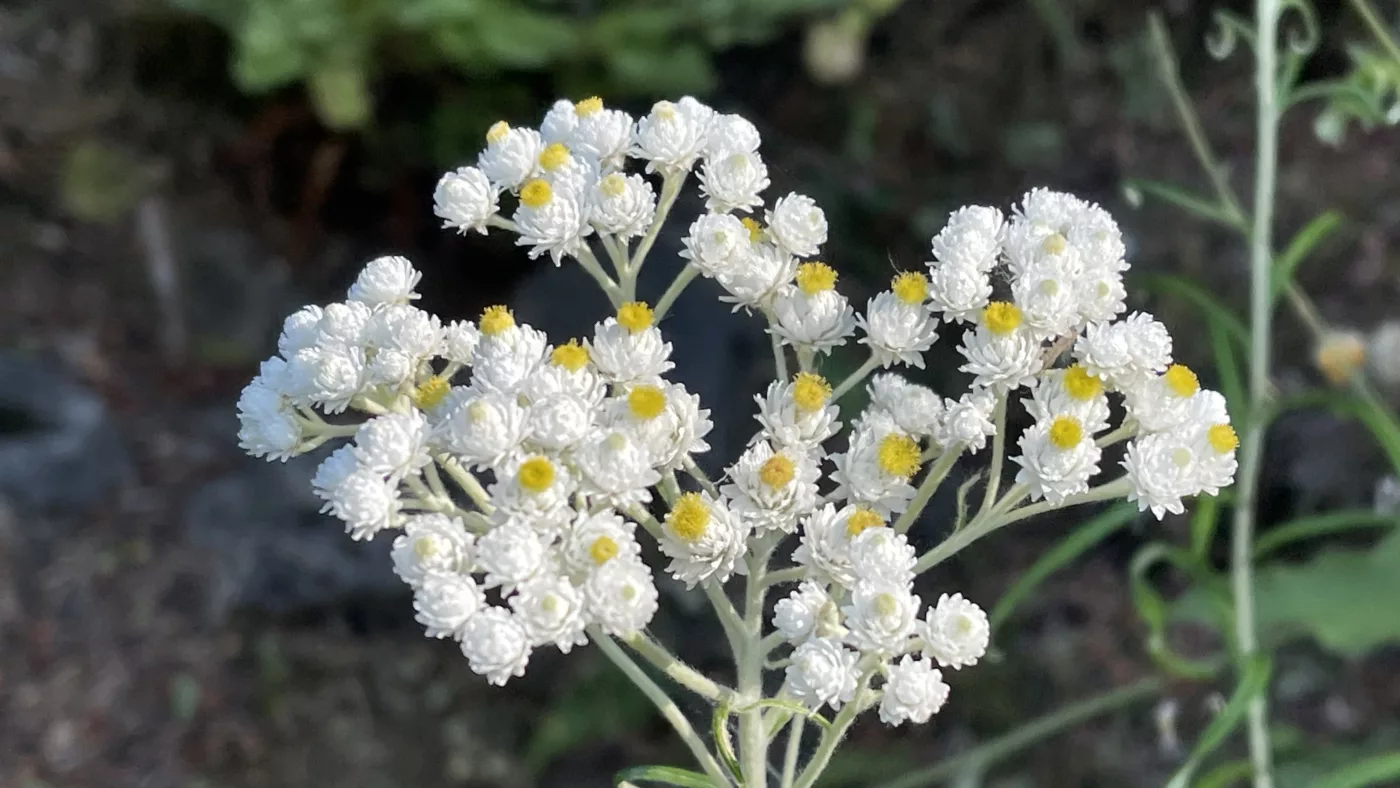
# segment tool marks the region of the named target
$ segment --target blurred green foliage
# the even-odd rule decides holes
[[[843,9],[851,0],[609,0],[587,3],[577,0],[169,0],[175,7],[209,18],[226,31],[233,41],[232,74],[239,88],[254,95],[303,81],[322,119],[332,128],[362,129],[374,117],[373,81],[388,70],[425,71],[447,67],[472,77],[489,77],[506,71],[551,72],[565,96],[596,92],[616,99],[627,96],[709,92],[716,82],[710,53],[733,46],[767,40],[801,15]]]
[[[1352,64],[1352,70],[1342,79],[1319,83],[1311,87],[1312,96],[1304,92],[1301,98],[1319,97],[1325,100],[1325,109],[1315,117],[1314,129],[1320,140],[1335,147],[1343,144],[1347,128],[1354,123],[1367,132],[1379,125],[1393,125],[1400,122],[1400,61],[1368,45],[1352,44],[1346,48]]]

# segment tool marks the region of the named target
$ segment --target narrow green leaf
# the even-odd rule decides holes
[[[1217,627],[1224,630],[1230,622],[1228,595],[1218,579],[1199,561],[1185,550],[1165,543],[1157,542],[1148,545],[1139,550],[1130,564],[1130,597],[1140,617],[1148,629],[1147,649],[1154,659],[1164,670],[1172,675],[1194,680],[1203,680],[1213,675],[1216,669],[1216,660],[1194,660],[1179,655],[1172,651],[1167,641],[1169,605],[1153,586],[1147,576],[1149,571],[1159,563],[1167,563],[1189,573],[1201,592],[1211,604]]]
[[[1207,560],[1216,529],[1219,514],[1220,502],[1217,497],[1201,495],[1195,501],[1190,527],[1191,545],[1191,552],[1196,559],[1203,562]]]
[[[1139,280],[1142,285],[1155,292],[1180,298],[1194,305],[1208,317],[1217,321],[1232,341],[1238,345],[1239,349],[1247,353],[1250,345],[1249,331],[1239,317],[1218,299],[1200,286],[1182,277],[1162,275],[1148,275]]]
[[[1328,210],[1314,218],[1295,235],[1282,253],[1277,256],[1273,264],[1270,282],[1271,297],[1276,300],[1292,280],[1298,267],[1317,246],[1341,225],[1343,217],[1337,212]]]
[[[1237,355],[1228,335],[1228,328],[1217,319],[1210,319],[1208,323],[1208,331],[1222,394],[1226,397],[1227,409],[1234,424],[1239,428],[1243,428],[1248,409],[1248,400],[1244,383],[1244,375],[1240,368]]]
[[[1121,503],[1103,511],[1075,528],[1035,562],[1000,598],[991,612],[990,621],[993,629],[998,628],[1024,599],[1049,576],[1070,563],[1096,545],[1112,533],[1132,521],[1137,512],[1135,504]]]
[[[1372,757],[1342,768],[1326,776],[1317,784],[1316,788],[1364,788],[1368,786],[1375,786],[1400,780],[1400,751]]]
[[[1200,778],[1192,788],[1227,788],[1249,778],[1253,773],[1252,764],[1247,760],[1235,760],[1221,764]]]
[[[1256,696],[1267,690],[1271,672],[1270,658],[1266,654],[1256,653],[1245,665],[1236,687],[1229,700],[1198,738],[1195,746],[1186,761],[1167,784],[1167,788],[1190,788],[1195,772],[1209,755],[1225,742],[1244,717],[1248,705]]]
[[[624,783],[649,783],[674,786],[681,788],[715,788],[715,782],[702,773],[675,767],[655,766],[638,766],[619,771],[614,777],[614,785],[618,786]]]
[[[1241,229],[1239,222],[1229,211],[1218,203],[1179,187],[1165,182],[1144,179],[1130,178],[1123,183],[1130,202],[1140,202],[1140,197],[1144,194],[1171,204],[1197,217],[1220,224],[1233,229]]]
[[[1297,518],[1284,524],[1273,527],[1259,536],[1254,545],[1254,557],[1256,561],[1290,543],[1319,536],[1364,528],[1393,527],[1400,523],[1400,514],[1379,514],[1370,510],[1345,510]]]

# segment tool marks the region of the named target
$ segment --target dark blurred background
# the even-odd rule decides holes
[[[472,675],[452,644],[423,639],[380,546],[351,543],[310,497],[311,457],[271,466],[238,453],[233,403],[292,309],[337,298],[367,258],[405,253],[426,273],[424,307],[456,319],[499,301],[551,332],[578,332],[603,306],[575,296],[578,272],[530,262],[502,236],[461,238],[436,228],[430,192],[441,171],[471,161],[491,120],[535,123],[555,98],[594,95],[639,114],[659,97],[690,93],[758,124],[776,192],[803,191],[824,205],[833,229],[825,253],[855,301],[928,258],[928,240],[952,208],[973,202],[1007,207],[1027,188],[1044,184],[1105,203],[1120,220],[1130,245],[1132,306],[1155,310],[1175,332],[1179,357],[1216,385],[1200,313],[1135,282],[1166,273],[1197,283],[1237,308],[1246,301],[1246,248],[1238,238],[1160,203],[1128,204],[1122,186],[1132,176],[1206,187],[1180,132],[1146,33],[1149,8],[1165,13],[1189,89],[1237,189],[1247,194],[1254,124],[1248,53],[1218,62],[1204,50],[1213,5],[1192,0],[866,0],[50,0],[0,4],[0,665],[0,787],[604,786],[622,765],[685,762],[651,707],[594,652],[538,656],[527,677],[497,691]],[[1146,540],[1182,534],[1185,520],[1136,521],[1048,580],[997,635],[993,660],[953,676],[953,702],[927,727],[858,726],[828,785],[865,785],[961,750],[1065,702],[1154,673],[1128,593],[1127,559]],[[1329,322],[1364,333],[1399,315],[1395,130],[1330,127],[1305,110],[1284,126],[1278,219],[1282,238],[1328,207],[1348,219],[1299,276]],[[1375,586],[1301,587],[1326,618],[1371,611],[1356,640],[1321,637],[1284,615],[1274,684],[1276,744],[1288,754],[1280,785],[1308,785],[1309,768],[1400,743],[1399,560]],[[1171,685],[1160,701],[1095,721],[958,784],[1002,787],[1161,785],[1220,701],[1210,683]],[[1361,429],[1322,412],[1283,418],[1270,435],[1260,515],[1264,528],[1298,514],[1374,505],[1387,466]],[[765,343],[752,321],[727,317],[710,288],[694,286],[671,319],[682,375],[717,412],[716,466],[733,456],[751,432],[749,396],[768,374]],[[1082,512],[989,538],[944,567],[922,593],[959,590],[988,607]],[[1305,79],[1347,78],[1363,28],[1336,3],[1317,3],[1323,40]],[[705,666],[724,669],[701,611],[673,595],[656,632]],[[1280,317],[1277,378],[1284,387],[1319,383],[1310,336]],[[956,395],[952,338],[944,337],[925,380]],[[667,273],[685,223],[675,222],[647,272]],[[1310,566],[1312,548],[1285,555],[1287,569]],[[913,534],[925,546],[942,532],[930,521]]]

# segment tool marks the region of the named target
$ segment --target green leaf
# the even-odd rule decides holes
[[[1256,561],[1290,543],[1319,536],[1365,528],[1392,527],[1400,523],[1400,516],[1393,514],[1379,514],[1369,510],[1345,510],[1302,517],[1271,528],[1256,539],[1254,546],[1254,556]]]
[[[1235,760],[1221,764],[1197,780],[1193,788],[1227,788],[1249,778],[1253,773],[1252,764],[1247,760]]]
[[[1208,323],[1208,331],[1221,391],[1225,398],[1232,422],[1242,429],[1249,409],[1249,403],[1244,382],[1244,374],[1240,368],[1237,355],[1229,337],[1228,329],[1218,318],[1209,318]]]
[[[1292,280],[1298,267],[1323,240],[1340,226],[1343,218],[1338,212],[1328,210],[1314,218],[1297,233],[1283,252],[1277,256],[1273,264],[1270,282],[1271,299],[1276,300]]]
[[[1135,504],[1121,503],[1103,511],[1075,528],[1039,559],[1002,595],[991,612],[990,621],[993,629],[998,628],[1024,599],[1049,576],[1070,563],[1106,538],[1110,534],[1132,521],[1138,512]]]
[[[1271,673],[1271,662],[1267,654],[1257,653],[1245,665],[1236,687],[1229,700],[1198,738],[1195,746],[1186,761],[1168,783],[1166,788],[1189,788],[1195,772],[1209,755],[1224,743],[1243,718],[1250,702],[1262,692],[1266,693]]]
[[[1147,645],[1148,651],[1163,669],[1172,675],[1197,680],[1207,679],[1216,672],[1215,660],[1193,660],[1172,652],[1167,640],[1167,628],[1173,607],[1157,592],[1146,574],[1159,563],[1167,563],[1190,574],[1199,591],[1211,605],[1211,619],[1218,629],[1225,630],[1229,621],[1229,596],[1219,580],[1194,556],[1182,549],[1162,542],[1148,544],[1137,552],[1130,565],[1130,597],[1140,617],[1149,630]]]
[[[614,775],[614,785],[618,786],[624,783],[650,783],[674,786],[681,788],[715,788],[715,782],[702,773],[675,767],[655,766],[642,766],[625,769]]]
[[[1218,299],[1200,286],[1182,277],[1163,275],[1150,275],[1141,278],[1140,283],[1149,290],[1165,295],[1177,297],[1189,302],[1198,309],[1210,320],[1217,322],[1228,335],[1230,340],[1236,343],[1241,351],[1248,353],[1250,349],[1249,331],[1239,317]]]
[[[1316,788],[1362,788],[1400,780],[1400,751],[1372,757],[1357,763],[1352,764],[1329,774],[1316,784]]]
[[[1136,204],[1141,202],[1141,198],[1144,194],[1169,203],[1199,218],[1218,223],[1233,229],[1242,229],[1239,219],[1235,217],[1224,207],[1218,203],[1174,185],[1154,180],[1131,178],[1124,181],[1124,189],[1129,202]]]
[[[1220,504],[1218,497],[1201,495],[1196,499],[1190,525],[1190,535],[1191,553],[1199,561],[1204,562],[1208,560],[1210,548],[1213,541],[1218,520]]]

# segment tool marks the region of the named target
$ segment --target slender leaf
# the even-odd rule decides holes
[[[1146,574],[1159,563],[1168,563],[1190,574],[1200,590],[1212,604],[1216,625],[1223,630],[1227,628],[1230,616],[1228,594],[1219,580],[1194,556],[1183,549],[1157,541],[1138,551],[1130,565],[1130,596],[1139,615],[1149,630],[1147,645],[1149,652],[1163,669],[1173,675],[1195,680],[1202,680],[1214,674],[1216,667],[1215,660],[1194,660],[1179,655],[1172,651],[1167,641],[1169,605],[1155,589]]]
[[[1130,201],[1140,201],[1140,196],[1144,194],[1171,204],[1197,217],[1220,224],[1233,229],[1241,229],[1239,224],[1226,208],[1216,202],[1169,183],[1145,179],[1132,178],[1125,181],[1124,186]]]
[[[1249,778],[1253,773],[1252,764],[1247,760],[1235,760],[1221,764],[1197,780],[1193,788],[1227,788]]]
[[[1271,661],[1267,654],[1256,652],[1244,666],[1237,685],[1229,700],[1198,738],[1195,746],[1186,761],[1169,782],[1166,788],[1190,788],[1195,772],[1210,754],[1222,745],[1242,720],[1250,702],[1261,693],[1267,691],[1271,672]]]
[[[1197,497],[1190,525],[1191,545],[1191,553],[1198,561],[1205,562],[1208,558],[1210,549],[1216,530],[1219,515],[1220,501],[1216,496],[1202,496]]]
[[[702,773],[675,767],[655,766],[638,766],[619,771],[614,777],[614,786],[619,786],[625,783],[649,783],[687,788],[715,788],[715,782]]]
[[[1217,298],[1200,286],[1182,277],[1163,275],[1152,275],[1141,278],[1141,283],[1149,289],[1162,294],[1180,298],[1194,305],[1208,317],[1216,320],[1241,350],[1248,353],[1250,344],[1249,331],[1239,317]]]
[[[1319,536],[1364,528],[1391,527],[1400,524],[1400,514],[1382,514],[1367,510],[1345,510],[1297,518],[1282,525],[1276,526],[1259,536],[1254,545],[1254,556],[1256,561],[1290,543]]]
[[[1121,503],[1107,509],[1075,528],[1022,574],[1016,582],[1000,598],[991,612],[990,619],[993,629],[998,628],[1024,599],[1051,574],[1067,565],[1096,545],[1109,535],[1131,521],[1137,513],[1136,505]]]
[[[1400,781],[1400,752],[1371,757],[1345,767],[1326,776],[1317,784],[1315,788],[1362,788]]]
[[[1314,218],[1296,234],[1282,253],[1277,256],[1273,264],[1270,283],[1271,297],[1276,300],[1292,281],[1298,267],[1321,242],[1341,225],[1343,217],[1337,212],[1328,210]]]
[[[1242,429],[1248,412],[1248,399],[1243,381],[1244,375],[1240,368],[1236,351],[1229,338],[1227,328],[1219,320],[1213,319],[1208,322],[1208,331],[1222,392],[1226,399],[1227,408],[1234,423]]]

